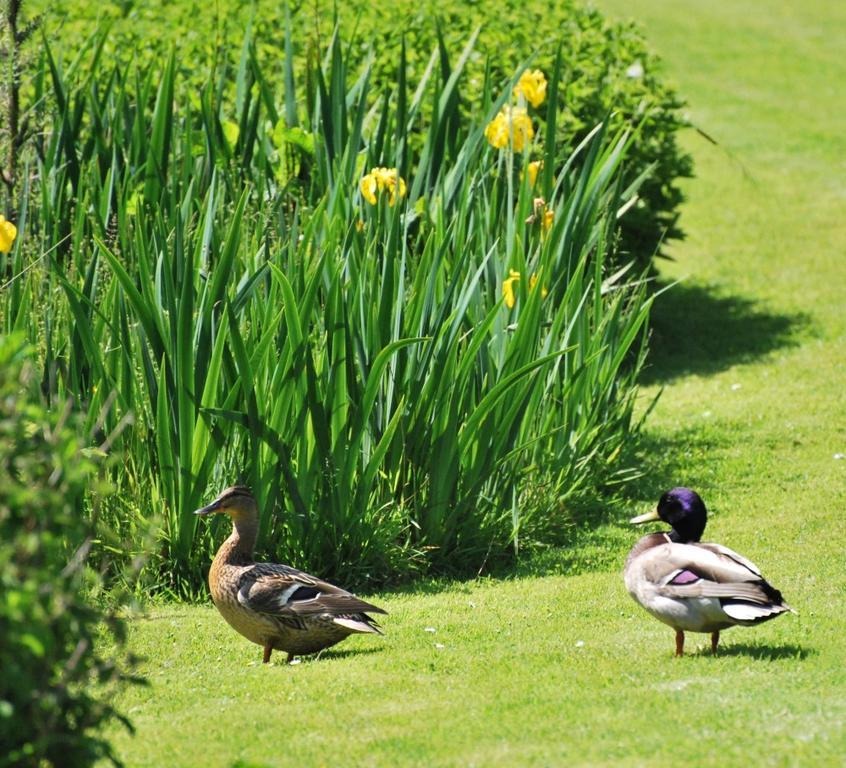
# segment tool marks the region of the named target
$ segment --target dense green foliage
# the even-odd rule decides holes
[[[632,255],[647,264],[665,240],[681,236],[677,221],[682,195],[677,181],[692,174],[691,158],[677,145],[677,132],[685,123],[682,101],[658,73],[659,62],[633,24],[608,23],[601,13],[575,0],[479,0],[469,3],[446,0],[399,0],[378,4],[361,0],[343,2],[292,4],[293,50],[299,65],[320,55],[338,22],[345,44],[345,58],[353,72],[371,60],[371,92],[373,100],[395,89],[404,45],[408,82],[420,82],[440,39],[450,51],[458,51],[478,26],[479,40],[466,66],[461,99],[462,110],[475,110],[486,81],[501,86],[525,60],[551,74],[558,48],[563,54],[561,101],[557,125],[558,159],[565,158],[599,122],[609,118],[611,131],[637,130],[627,154],[625,175],[629,183],[649,171],[632,210],[622,223],[622,261]],[[91,34],[97,23],[108,20],[113,30],[106,54],[119,60],[164,58],[173,47],[177,50],[180,73],[199,89],[211,73],[225,66],[236,66],[245,28],[250,24],[257,40],[257,57],[272,80],[285,58],[284,37],[285,3],[235,1],[147,3],[124,0],[96,4],[71,0],[34,0],[31,11],[48,10],[47,35],[60,37],[72,51]],[[409,142],[419,147],[424,139],[412,125]]]
[[[76,419],[65,409],[60,413],[48,413],[40,403],[34,368],[19,338],[0,338],[0,670],[0,766],[92,766],[98,759],[115,757],[98,729],[113,717],[127,722],[111,705],[114,689],[126,677],[113,653],[114,641],[124,642],[125,624],[114,612],[97,607],[90,596],[100,578],[85,566],[97,533],[89,515],[83,514],[83,496],[95,503],[102,490],[97,483],[97,466],[77,438]]]
[[[268,554],[347,580],[381,580],[432,567],[466,572],[565,522],[564,506],[615,470],[614,460],[631,429],[634,392],[649,306],[644,286],[622,269],[609,269],[617,217],[630,207],[638,186],[623,184],[620,171],[632,139],[601,124],[562,163],[557,131],[562,65],[551,70],[548,102],[532,114],[538,137],[523,153],[495,150],[484,140],[483,128],[512,93],[488,80],[468,92],[461,83],[473,42],[456,59],[443,47],[415,91],[401,59],[396,88],[372,108],[368,70],[349,71],[338,39],[329,45],[324,65],[298,73],[290,55],[278,84],[267,77],[249,36],[235,72],[224,71],[198,93],[181,81],[175,57],[129,68],[108,65],[100,36],[68,66],[46,51],[33,82],[46,129],[37,141],[19,211],[20,236],[10,257],[3,312],[7,329],[25,331],[43,352],[44,391],[54,404],[70,396],[88,415],[87,427],[112,431],[134,419],[118,443],[127,461],[114,476],[124,509],[112,509],[113,527],[127,540],[138,517],[163,516],[162,574],[166,586],[183,593],[198,588],[211,543],[190,513],[209,495],[237,479],[252,485],[265,512],[260,542]],[[369,203],[359,188],[365,171],[396,167],[407,182],[406,196]],[[523,168],[532,156],[546,163],[533,189]],[[509,275],[516,305],[508,307],[501,298]],[[426,138],[418,151],[407,144],[413,129]],[[478,103],[468,114],[459,107],[462,100]]]

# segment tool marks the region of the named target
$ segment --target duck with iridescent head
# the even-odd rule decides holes
[[[676,631],[676,656],[683,656],[685,632],[711,633],[711,651],[716,653],[721,631],[736,625],[749,626],[766,621],[792,610],[784,601],[781,593],[766,581],[754,563],[723,545],[700,542],[707,520],[707,510],[701,497],[689,488],[677,487],[662,495],[655,510],[630,520],[634,525],[659,520],[670,525],[671,531],[651,533],[641,538],[630,551],[624,569],[624,580],[629,593],[644,609]]]

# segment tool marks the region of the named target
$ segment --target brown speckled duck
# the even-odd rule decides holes
[[[387,613],[382,609],[359,599],[349,592],[286,565],[270,563],[256,563],[253,558],[259,519],[256,501],[246,486],[233,486],[225,490],[210,504],[195,511],[196,515],[227,514],[233,522],[233,532],[219,549],[209,571],[209,585],[214,603],[226,621],[238,632],[264,649],[263,662],[268,664],[273,649],[286,652],[290,663],[295,655],[316,653],[339,642],[353,633],[382,633],[376,623],[366,612]]]
[[[676,630],[676,656],[683,656],[685,631],[711,633],[711,652],[716,653],[721,630],[737,625],[749,626],[769,620],[792,610],[784,601],[781,593],[766,581],[754,563],[725,546],[700,541],[706,525],[707,511],[700,496],[689,488],[679,487],[663,493],[656,510],[634,518],[629,522],[637,524],[660,519],[671,526],[670,532],[648,534],[640,539],[631,550],[624,569],[625,584],[632,597],[653,616]]]

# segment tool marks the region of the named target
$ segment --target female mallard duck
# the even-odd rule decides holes
[[[628,555],[624,572],[625,584],[632,597],[651,614],[676,630],[676,656],[683,655],[685,631],[711,633],[711,651],[716,653],[720,631],[735,625],[752,625],[766,621],[792,609],[783,601],[781,593],[770,585],[752,562],[723,545],[699,542],[706,525],[707,512],[701,497],[691,489],[679,487],[663,494],[655,511],[634,518],[629,522],[637,524],[660,519],[671,526],[671,532],[648,534],[639,540]]]
[[[258,528],[258,509],[252,493],[244,485],[226,488],[211,504],[195,511],[196,515],[227,514],[233,522],[233,532],[219,549],[209,571],[209,585],[214,603],[226,621],[241,634],[264,649],[263,662],[268,663],[273,649],[287,652],[289,664],[295,655],[314,653],[335,644],[354,633],[381,633],[376,622],[364,612],[387,613],[382,609],[363,601],[346,591],[286,565],[254,562],[253,558]]]

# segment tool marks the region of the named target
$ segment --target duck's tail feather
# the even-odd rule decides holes
[[[384,634],[377,623],[370,617],[365,614],[360,614],[353,616],[339,616],[333,617],[333,622],[338,625],[343,627],[354,633],[373,633],[382,635]]]
[[[791,610],[787,605],[764,604],[742,601],[720,600],[722,609],[731,619],[743,624],[756,624],[774,618],[779,615]]]

